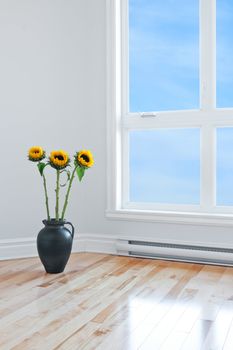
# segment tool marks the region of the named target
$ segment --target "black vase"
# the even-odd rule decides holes
[[[63,272],[70,256],[71,252],[74,234],[74,228],[72,224],[68,222],[61,220],[57,221],[54,219],[49,220],[42,220],[45,226],[39,233],[37,237],[37,248],[40,259],[47,273],[59,273]],[[64,225],[70,225],[72,229],[71,231]]]

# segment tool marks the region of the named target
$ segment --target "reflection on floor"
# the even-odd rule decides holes
[[[49,275],[45,273],[38,259],[34,258],[0,262],[0,350],[64,349],[79,350],[83,349],[104,350],[154,350],[161,349],[166,350],[233,349],[233,269],[229,267],[222,267],[144,259],[85,253],[73,254],[64,273],[56,275]]]

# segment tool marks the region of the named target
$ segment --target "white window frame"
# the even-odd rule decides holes
[[[107,22],[107,123],[107,208],[106,213],[107,217],[118,219],[184,223],[215,225],[233,225],[233,207],[216,206],[216,127],[233,127],[233,108],[216,109],[216,0],[199,0],[200,24],[200,110],[191,110],[156,112],[152,114],[128,113],[128,50],[128,0],[106,0]],[[127,197],[129,190],[129,157],[128,136],[130,130],[172,128],[196,128],[200,128],[201,151],[200,156],[200,205],[167,205],[143,203],[131,203]]]

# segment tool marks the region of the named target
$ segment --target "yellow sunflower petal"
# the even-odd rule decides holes
[[[60,150],[56,151],[52,151],[49,158],[50,164],[51,166],[57,169],[62,169],[66,167],[69,163],[69,157],[68,153],[63,150]]]
[[[92,154],[89,150],[82,150],[78,152],[76,156],[76,160],[79,165],[89,168],[94,165],[94,160]]]
[[[34,146],[29,149],[28,154],[29,160],[34,161],[38,161],[42,160],[45,156],[45,152],[42,147],[38,146]]]

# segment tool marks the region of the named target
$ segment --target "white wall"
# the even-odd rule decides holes
[[[88,172],[82,184],[75,183],[67,216],[75,225],[78,231],[84,233],[114,234],[118,235],[125,234],[144,238],[148,235],[160,238],[190,241],[223,242],[233,243],[233,228],[163,224],[111,220],[105,218],[106,198],[106,126],[105,99],[106,63],[105,0],[0,0],[0,105],[1,127],[1,193],[0,200],[1,222],[0,239],[35,236],[42,225],[41,221],[45,216],[41,179],[32,163],[27,161],[26,152],[31,145],[38,144],[49,150],[63,148],[72,153],[77,149],[90,148],[95,156],[96,166]]]
[[[81,222],[79,217],[89,216],[85,214],[86,206],[78,212],[77,201],[85,202],[89,205],[86,193],[90,201],[90,192],[94,190],[92,183],[103,166],[99,163],[105,159],[99,156],[104,134],[104,88],[105,84],[104,73],[104,1],[99,2],[87,0],[0,0],[0,106],[1,128],[0,148],[2,153],[1,164],[1,192],[0,199],[1,225],[0,238],[22,237],[36,235],[41,225],[41,221],[45,215],[43,192],[41,179],[34,165],[27,161],[27,150],[32,145],[41,145],[49,150],[64,148],[72,154],[78,149],[87,148],[93,149],[98,166],[86,176],[85,182],[80,185],[76,183],[73,195],[73,205],[68,214],[69,219],[77,223]],[[81,196],[80,190],[81,186],[86,190]],[[83,230],[87,220],[81,220]]]

